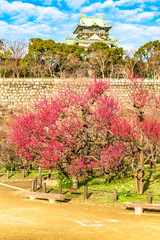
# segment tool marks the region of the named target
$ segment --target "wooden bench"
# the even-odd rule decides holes
[[[31,201],[32,200],[33,200],[37,198],[38,199],[48,199],[50,203],[52,203],[57,200],[62,201],[66,200],[65,199],[65,195],[63,194],[56,194],[46,193],[34,192],[30,192],[26,191],[22,194],[26,197],[29,197]]]
[[[72,193],[77,192],[77,189],[75,188],[68,188],[67,191],[70,192],[74,192]]]
[[[160,210],[160,204],[156,204],[144,203],[135,203],[129,202],[125,202],[123,203],[124,207],[129,208],[134,208],[135,210],[135,214],[142,214],[144,209],[155,210]]]

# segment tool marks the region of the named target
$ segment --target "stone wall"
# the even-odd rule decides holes
[[[79,89],[84,87],[90,80],[88,79],[72,80],[74,79],[16,79],[0,79],[0,116],[4,116],[7,115],[11,112],[16,111],[25,107],[30,107],[32,103],[36,98],[41,99],[41,96],[45,94],[47,96],[59,90],[65,90],[68,85],[72,86],[71,87]],[[128,95],[130,88],[130,84],[128,80],[120,79],[121,80],[113,79],[110,83],[110,87],[111,91],[119,98],[124,101],[128,101]],[[148,90],[155,93],[155,94],[159,94],[160,88],[160,80],[145,80],[145,85]]]

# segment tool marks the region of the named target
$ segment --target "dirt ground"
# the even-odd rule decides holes
[[[160,213],[155,213],[147,212],[142,215],[135,215],[133,210],[127,210],[122,207],[109,207],[95,204],[95,205],[86,202],[78,204],[74,202],[58,203],[51,204],[47,201],[41,200],[37,200],[31,201],[20,196],[17,190],[5,187],[0,185],[0,240],[68,240],[122,240],[160,240]],[[84,226],[79,223],[81,221],[98,221],[101,226]],[[21,183],[16,186],[23,187]]]

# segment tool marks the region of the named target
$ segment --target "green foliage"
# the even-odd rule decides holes
[[[151,41],[147,43],[142,46],[135,52],[134,56],[138,58],[140,59],[138,60],[142,60],[144,59],[146,60],[153,57],[153,53],[156,51],[159,51],[160,49],[160,43],[157,39],[156,41]]]
[[[82,56],[86,55],[86,49],[85,51],[84,47],[76,45],[70,45],[64,44],[63,47],[63,52],[67,54],[67,55],[69,54],[73,54],[73,56],[75,56],[79,58],[80,59],[82,59]]]
[[[88,52],[95,51],[104,50],[108,50],[109,49],[108,45],[102,42],[95,42],[91,44],[88,48]]]
[[[72,187],[73,184],[72,179],[71,179],[62,173],[58,173],[58,176],[57,177],[59,181],[59,184],[62,184],[63,189],[64,188],[68,188]]]
[[[124,186],[123,184],[122,186],[119,190],[118,188],[118,198],[122,200],[126,198],[131,196],[131,193],[129,188],[125,187]]]
[[[108,45],[102,42],[95,42],[90,45],[87,51],[83,46],[75,45],[68,45],[64,43],[56,43],[53,39],[44,40],[40,38],[30,38],[28,46],[28,53],[16,63],[20,67],[13,70],[13,60],[14,50],[12,46],[5,46],[5,42],[0,41],[0,62],[1,66],[0,72],[3,77],[15,76],[20,77],[54,77],[56,76],[65,77],[87,76],[91,74],[102,78],[107,77],[113,78],[114,77],[126,77],[126,74],[124,68],[135,72],[138,77],[159,78],[160,50],[160,41],[158,40],[148,42],[142,46],[131,56],[125,52],[122,47],[108,47]],[[79,61],[70,61],[70,56],[77,58]]]
[[[112,64],[123,63],[123,57],[125,53],[125,52],[122,47],[117,47],[113,48],[109,48],[107,54],[108,59],[109,57],[110,62],[114,63]]]
[[[157,163],[160,163],[160,158],[158,158],[157,161]]]
[[[136,71],[138,71],[140,76],[143,76],[149,78],[154,78],[160,75],[156,73],[160,72],[159,71],[160,57],[160,44],[159,40],[154,40],[156,41],[151,41],[147,43],[142,46],[135,52],[134,56],[137,60],[136,66],[135,67]]]
[[[13,166],[10,162],[6,162],[2,164],[2,171],[7,172],[7,170],[12,171],[10,170],[15,170],[15,166],[14,168]]]

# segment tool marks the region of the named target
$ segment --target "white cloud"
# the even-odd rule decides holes
[[[90,12],[101,9],[108,8],[115,8],[121,6],[126,6],[130,5],[139,4],[137,3],[141,4],[141,8],[145,2],[148,2],[148,0],[119,0],[115,1],[111,0],[106,0],[104,3],[98,2],[92,4],[88,6],[83,7],[82,10],[84,12]],[[149,2],[156,2],[156,0],[152,0]],[[70,1],[72,0],[67,0]],[[153,5],[152,8],[154,7]]]
[[[117,8],[115,9],[116,11],[117,18],[121,19],[125,19],[127,22],[129,18],[130,19],[136,18],[135,17],[139,12],[143,12],[143,9],[139,8],[134,9],[130,10],[120,10]]]
[[[160,20],[160,13],[152,4],[152,8],[148,6],[146,13],[141,5],[147,3],[147,0],[99,0],[92,4],[84,4],[92,1],[86,0],[44,0],[43,3],[48,5],[55,2],[60,3],[62,8],[65,1],[73,10],[68,14],[53,6],[39,6],[29,3],[23,3],[22,0],[17,1],[11,0],[0,0],[0,17],[7,15],[10,24],[4,21],[0,21],[0,27],[1,39],[27,39],[35,37],[39,37],[45,39],[53,39],[56,41],[64,42],[67,34],[71,36],[79,20],[80,14],[78,8],[81,8],[81,11],[85,13],[93,13],[93,16],[99,16],[100,13],[103,13],[107,24],[114,25],[110,32],[111,38],[117,36],[119,45],[124,47],[126,49],[139,47],[145,43],[153,40],[160,39],[160,26],[158,27]],[[152,20],[155,16],[158,21],[154,22],[155,26],[147,26],[147,21]],[[135,8],[126,7],[121,10],[121,6],[126,6],[133,5],[134,3],[142,4],[134,7]],[[143,25],[139,24],[143,21]],[[154,2],[153,0],[148,2]]]
[[[39,37],[43,38],[44,35],[49,37],[52,33],[52,28],[47,24],[37,24],[30,22],[21,25],[13,24],[8,24],[8,23],[4,21],[0,21],[0,27],[1,39],[27,39],[35,37]]]
[[[67,14],[64,13],[58,10],[57,8],[53,7],[44,7],[36,6],[32,4],[28,3],[24,3],[20,1],[15,1],[11,3],[5,0],[0,0],[0,14],[7,14],[12,16],[11,19],[17,19],[17,20],[22,22],[22,20],[26,21],[31,17],[32,17],[38,21],[43,20],[51,20],[53,21],[60,18],[63,19],[67,17]]]
[[[145,20],[149,20],[153,19],[156,14],[155,12],[143,12],[134,16],[136,17],[133,19],[131,19],[131,18],[126,21],[130,21],[141,22]]]
[[[61,12],[57,9],[53,7],[36,7],[36,9],[37,21],[42,20],[55,20],[61,18],[65,18],[66,16],[67,15]]]
[[[122,19],[126,21],[124,22],[140,22],[147,21],[152,19],[160,13],[154,12],[147,12],[143,11],[143,9],[142,8],[138,8],[130,10],[120,10],[119,8],[115,8],[115,14],[117,18],[118,19]]]
[[[89,2],[89,0],[65,0],[65,1],[70,8],[78,9],[80,7],[84,4]]]
[[[90,12],[96,11],[100,9],[115,7],[115,4],[113,0],[108,0],[104,2],[105,3],[97,2],[92,4],[88,6],[83,7],[81,10],[81,11],[85,13]]]
[[[35,14],[36,10],[36,6],[32,4],[28,3],[17,2],[17,1],[10,3],[8,1],[4,0],[0,0],[0,6],[1,4],[0,11],[1,13],[14,14],[18,13],[19,12],[28,12],[28,15],[32,15]]]
[[[151,2],[149,3],[154,2],[156,2],[156,0],[149,0],[151,1],[145,0],[118,0],[120,1],[116,1],[115,4],[116,6],[131,5],[138,4],[136,3],[142,4],[146,2]]]
[[[117,36],[119,45],[120,47],[121,45],[125,48],[128,49],[128,46],[130,46],[130,48],[137,48],[150,41],[154,41],[155,40],[160,39],[160,27],[155,26],[139,25],[140,24],[123,23],[117,22],[113,28],[112,31],[113,36]]]
[[[132,9],[122,10],[118,7],[124,4],[145,3],[144,2],[147,0],[120,0],[115,2],[112,0],[108,0],[103,3],[99,2],[97,2],[88,6],[83,7],[81,10],[81,11],[85,13],[96,12],[104,11],[105,8],[110,8],[110,9],[106,15],[107,19],[122,19],[126,21],[127,22],[140,22],[146,20],[150,20],[159,15],[158,11],[154,11],[146,12],[143,10],[142,5],[138,8]],[[151,0],[153,1],[155,0]]]
[[[158,11],[160,9],[158,7],[154,6],[150,6],[150,9],[154,11]]]
[[[80,17],[80,13],[72,13],[70,17],[71,21],[76,21],[77,24]]]
[[[122,47],[130,57],[132,57],[137,49],[133,47],[134,46],[130,43],[125,44],[123,46],[123,44],[119,47]]]
[[[44,5],[52,5],[53,0],[45,0],[44,3]]]
[[[51,28],[54,30],[52,31],[57,31],[59,29],[56,27]]]
[[[114,1],[112,0],[109,0],[105,1],[102,5],[101,3],[101,8],[112,7],[116,6],[115,5]]]
[[[156,39],[160,39],[160,27],[156,26],[152,26],[148,27],[147,25],[145,34],[151,38],[152,40],[154,39],[158,40]]]
[[[84,7],[82,8],[82,12],[87,13],[87,12],[91,12],[95,11],[101,7],[101,3],[99,2],[95,2],[97,3],[92,4],[89,6]]]

